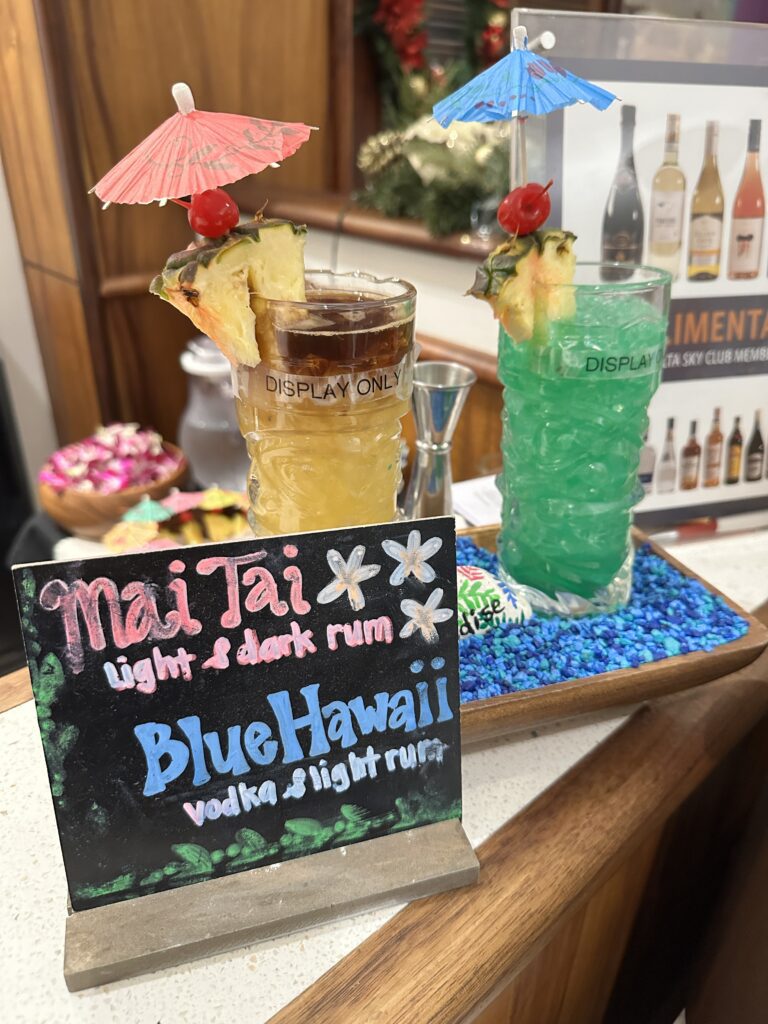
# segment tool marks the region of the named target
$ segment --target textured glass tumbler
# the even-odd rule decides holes
[[[400,457],[401,419],[409,409],[412,386],[415,289],[400,279],[379,279],[360,273],[338,274],[327,271],[309,271],[306,276],[307,302],[263,301],[257,313],[262,362],[256,367],[236,366],[234,380],[239,423],[251,458],[248,490],[250,506],[249,521],[256,535],[270,535],[391,521],[397,516],[396,500],[401,478]]]
[[[504,577],[523,586],[534,608],[546,614],[577,615],[616,610],[630,599],[633,554],[630,535],[632,509],[643,494],[637,475],[640,453],[648,423],[647,407],[660,382],[666,334],[671,279],[668,273],[649,267],[631,267],[631,277],[620,282],[605,282],[605,264],[579,264],[572,285],[544,288],[536,297],[537,310],[533,339],[517,344],[501,328],[499,340],[499,376],[504,388],[502,452],[503,468],[498,483],[502,496],[502,524],[497,547]]]

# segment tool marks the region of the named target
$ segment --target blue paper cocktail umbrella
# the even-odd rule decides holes
[[[617,96],[575,75],[538,54],[530,52],[525,27],[519,26],[513,30],[513,48],[510,53],[433,107],[433,116],[443,127],[447,127],[455,120],[472,122],[513,121],[512,142],[519,144],[520,160],[520,184],[525,184],[527,177],[524,129],[525,120],[528,116],[543,115],[579,102],[586,102],[600,110],[606,109]],[[513,155],[512,167],[516,162]]]

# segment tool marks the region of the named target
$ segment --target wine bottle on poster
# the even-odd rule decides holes
[[[648,432],[646,431],[644,438],[644,443],[640,455],[638,475],[641,486],[646,494],[652,492],[654,471],[656,460],[656,454],[655,450],[648,440]]]
[[[621,140],[619,161],[609,193],[604,214],[602,230],[602,261],[637,265],[642,261],[644,230],[644,215],[634,162],[634,135],[636,107],[626,104],[621,110]],[[632,270],[619,267],[604,269],[603,278],[609,280],[622,280],[631,276]]]
[[[663,162],[653,178],[650,211],[648,263],[672,273],[674,280],[678,277],[682,247],[683,221],[686,181],[678,161],[680,126],[680,116],[676,114],[667,114]]]
[[[749,482],[758,481],[762,478],[765,448],[761,430],[760,412],[756,410],[753,425],[753,429],[747,449],[745,473],[745,480]]]
[[[743,173],[734,202],[732,217],[729,249],[728,276],[731,280],[756,278],[759,271],[765,215],[765,200],[759,162],[761,122],[758,118],[749,121],[747,152]]]
[[[718,122],[709,120],[706,124],[704,157],[700,174],[692,197],[689,236],[688,279],[694,281],[705,281],[717,279],[720,273],[724,202],[724,196],[717,163]]]
[[[743,439],[740,427],[740,416],[736,416],[734,420],[734,426],[728,441],[726,465],[726,474],[725,483],[731,485],[736,484],[740,481],[743,444]]]
[[[715,487],[720,485],[723,444],[723,436],[720,425],[721,408],[717,407],[714,411],[711,427],[705,442],[704,468],[703,487]]]
[[[674,418],[668,418],[667,423],[667,428],[665,440],[661,452],[657,474],[657,493],[669,493],[674,492],[677,474],[674,434]]]
[[[701,459],[701,448],[697,440],[697,421],[691,421],[689,437],[681,452],[681,470],[680,487],[683,491],[698,488]]]

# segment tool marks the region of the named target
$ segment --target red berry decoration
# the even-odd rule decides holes
[[[188,220],[193,231],[207,238],[215,239],[227,233],[239,223],[239,209],[234,200],[221,188],[215,188],[192,196],[191,203],[188,212]]]
[[[510,234],[522,236],[530,234],[544,224],[550,214],[551,206],[549,190],[554,181],[550,180],[545,186],[534,182],[515,188],[501,202],[498,209],[498,221],[502,229]]]

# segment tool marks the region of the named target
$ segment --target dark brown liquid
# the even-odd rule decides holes
[[[270,321],[269,338],[261,339],[262,357],[268,365],[283,372],[314,376],[331,376],[342,373],[371,370],[399,363],[413,345],[413,300],[382,300],[380,295],[330,290],[307,290],[307,302],[314,305],[305,310],[276,305],[267,312]]]
[[[382,301],[380,296],[333,290],[307,291],[310,305],[254,303],[262,362],[256,367],[238,367],[236,396],[239,421],[252,461],[249,489],[252,525],[258,533],[275,534],[388,521],[395,517],[397,488],[400,480],[400,422],[410,404],[414,297]],[[306,377],[323,377],[327,380],[307,382]],[[342,392],[340,375],[347,375]],[[329,387],[333,401],[324,399]]]

